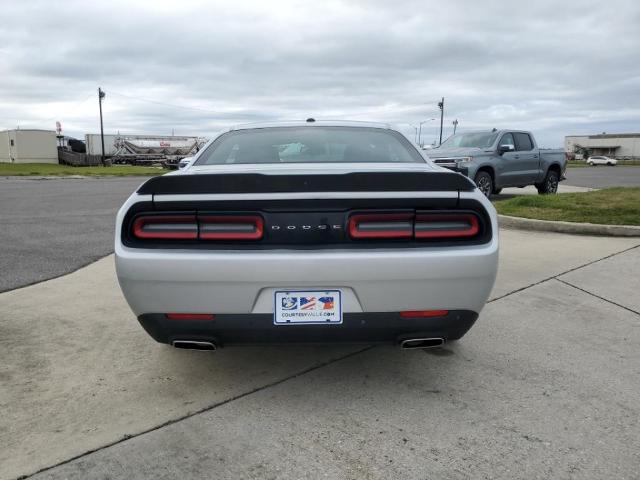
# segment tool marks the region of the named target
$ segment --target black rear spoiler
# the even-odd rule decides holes
[[[355,172],[344,174],[276,175],[252,173],[173,175],[159,176],[150,179],[139,188],[137,193],[147,195],[204,194],[269,193],[312,192],[348,192],[359,191],[374,192],[397,191],[472,191],[475,187],[474,183],[468,178],[461,174],[450,172]]]

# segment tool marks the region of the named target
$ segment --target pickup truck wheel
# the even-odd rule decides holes
[[[559,180],[559,177],[557,172],[553,170],[549,170],[544,180],[541,184],[536,185],[539,194],[553,194],[557,193]]]
[[[474,180],[478,189],[487,197],[491,197],[490,196],[493,190],[493,182],[490,174],[484,171],[479,171],[476,175]]]

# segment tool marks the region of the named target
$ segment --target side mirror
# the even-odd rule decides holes
[[[500,145],[498,148],[498,153],[501,155],[505,153],[514,151],[515,149],[513,145],[509,145],[505,144],[506,145]]]
[[[186,157],[182,159],[181,159],[178,164],[178,169],[183,169],[190,165],[190,164],[193,159],[193,157]]]

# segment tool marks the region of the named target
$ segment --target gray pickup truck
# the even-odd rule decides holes
[[[440,147],[427,151],[428,157],[440,166],[464,173],[475,181],[476,185],[487,197],[493,194],[498,194],[505,187],[522,187],[534,184],[540,194],[556,193],[559,181],[563,180],[566,167],[566,157],[563,149],[552,150],[538,149],[534,136],[530,132],[513,130],[494,130],[488,131],[479,131],[456,134],[447,139]]]

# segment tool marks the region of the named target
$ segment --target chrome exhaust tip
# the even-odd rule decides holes
[[[206,351],[213,351],[217,349],[217,345],[213,343],[208,341],[178,340],[175,340],[171,343],[173,347],[181,349],[199,350]]]
[[[406,339],[401,341],[400,346],[403,349],[418,349],[435,348],[443,346],[445,344],[445,340],[439,336],[434,338],[414,338]]]

